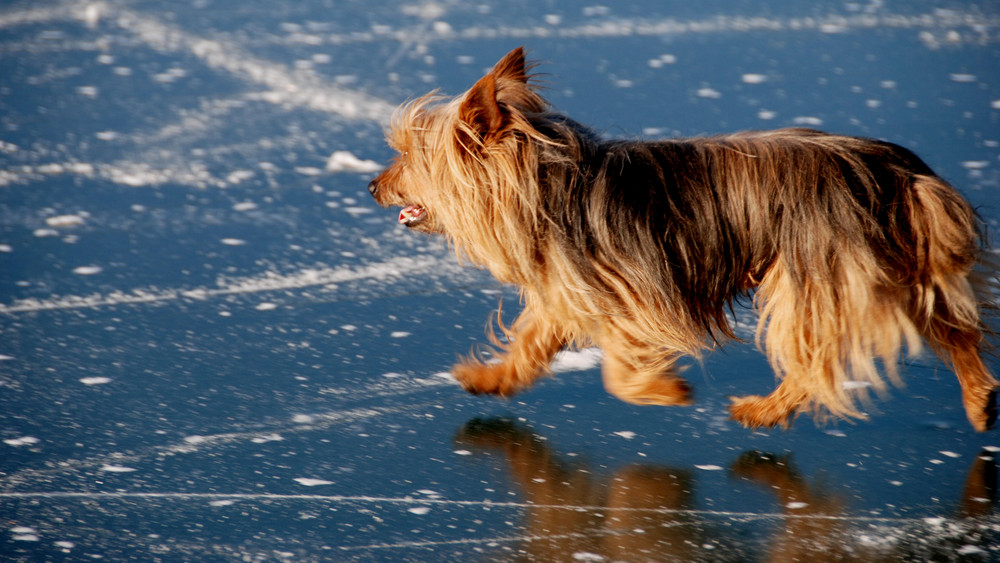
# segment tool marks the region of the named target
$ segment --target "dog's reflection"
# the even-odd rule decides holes
[[[943,533],[930,529],[913,528],[913,521],[902,525],[905,533],[900,534],[893,524],[872,519],[868,530],[858,529],[858,520],[847,516],[843,502],[823,488],[821,484],[810,484],[795,468],[790,455],[781,457],[755,452],[746,452],[730,467],[732,477],[746,479],[762,487],[773,495],[782,509],[784,517],[768,543],[766,560],[772,562],[895,561],[944,560],[990,561],[989,548],[992,542],[977,531],[977,520],[990,516],[996,503],[997,481],[997,463],[994,455],[983,451],[971,465],[955,516],[959,519],[950,532]],[[935,519],[919,522],[933,529]],[[879,537],[880,532],[891,537]]]
[[[523,546],[526,559],[541,561],[570,561],[582,557],[599,555],[610,560],[660,560],[667,554],[683,560],[696,560],[708,550],[720,547],[714,534],[706,534],[700,521],[688,512],[694,507],[693,475],[689,471],[662,466],[632,466],[619,470],[609,479],[598,478],[582,463],[574,463],[558,458],[542,439],[527,428],[507,419],[474,419],[457,434],[456,441],[464,446],[501,451],[505,454],[511,477],[534,507],[528,513],[525,527],[532,539]]]
[[[735,478],[746,479],[770,492],[787,516],[774,534],[769,544],[767,561],[857,561],[857,548],[844,538],[844,521],[837,517],[842,514],[843,502],[819,485],[811,485],[797,470],[789,455],[779,457],[754,451],[744,453],[730,466],[730,474]]]
[[[607,560],[747,561],[873,561],[916,560],[941,554],[976,553],[976,543],[984,545],[980,553],[989,555],[990,538],[983,536],[978,541],[968,533],[936,535],[922,528],[930,525],[923,520],[882,521],[849,516],[844,501],[822,485],[803,478],[789,456],[778,456],[757,452],[744,452],[729,468],[730,478],[747,481],[773,495],[781,514],[735,514],[697,509],[694,474],[688,470],[658,465],[635,465],[616,470],[610,478],[591,473],[587,463],[558,456],[545,440],[523,425],[506,418],[470,420],[456,436],[456,443],[473,449],[503,452],[510,476],[531,506],[523,526],[526,538],[519,550],[525,559],[542,561]],[[957,522],[969,522],[969,530],[976,531],[978,520],[990,515],[996,502],[997,465],[993,455],[984,452],[974,462],[958,505]],[[765,517],[770,536],[762,542],[745,525],[756,517]],[[896,534],[889,541],[881,534]]]

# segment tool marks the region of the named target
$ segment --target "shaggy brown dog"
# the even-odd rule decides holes
[[[734,335],[728,311],[737,298],[751,296],[760,317],[756,336],[781,382],[771,396],[734,398],[731,417],[749,427],[787,426],[795,413],[806,408],[816,415],[863,418],[856,400],[886,387],[876,363],[895,381],[901,347],[916,354],[923,339],[955,368],[968,418],[977,430],[987,430],[995,418],[994,396],[997,383],[979,358],[984,326],[979,315],[989,284],[973,271],[987,256],[977,216],[958,192],[907,149],[887,142],[794,129],[664,141],[605,140],[567,117],[553,112],[531,83],[521,48],[507,55],[465,94],[449,101],[429,94],[403,107],[396,115],[387,139],[400,156],[368,186],[379,205],[403,207],[398,221],[415,230],[446,235],[461,256],[489,269],[500,280],[521,287],[525,308],[507,334],[500,361],[487,363],[471,358],[455,367],[454,376],[472,393],[511,395],[544,375],[553,356],[566,345],[596,343],[602,350],[605,388],[622,400],[636,404],[689,405],[690,386],[671,369],[681,354],[695,355]]]

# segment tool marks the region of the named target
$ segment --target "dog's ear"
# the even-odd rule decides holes
[[[496,81],[491,72],[479,80],[467,93],[459,108],[459,118],[471,128],[484,142],[497,136],[501,131],[504,124],[506,112],[498,103]]]
[[[495,64],[490,73],[499,81],[511,80],[523,84],[527,84],[529,77],[527,73],[528,67],[526,64],[525,55],[523,47],[517,47],[511,51]]]
[[[538,112],[544,110],[545,104],[541,97],[537,95],[529,84],[531,66],[526,63],[524,50],[521,46],[510,52],[494,65],[493,69],[476,83],[465,96],[459,108],[459,116],[462,121],[469,125],[483,143],[487,143],[501,136],[508,123],[511,111]]]

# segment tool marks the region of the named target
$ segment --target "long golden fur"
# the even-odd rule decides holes
[[[740,297],[751,298],[760,315],[756,342],[766,353],[781,383],[770,396],[734,398],[731,417],[749,427],[787,426],[798,411],[861,419],[856,400],[887,387],[877,365],[895,382],[901,349],[916,354],[924,340],[955,368],[969,420],[977,430],[987,430],[995,418],[994,397],[997,384],[979,357],[985,328],[980,315],[988,284],[978,274],[987,255],[977,216],[960,194],[907,149],[891,143],[797,128],[700,138],[657,141],[604,140],[569,118],[553,112],[532,84],[522,49],[515,49],[462,96],[448,100],[430,94],[403,107],[394,118],[387,140],[400,156],[368,186],[379,205],[403,207],[399,221],[416,230],[446,235],[461,256],[522,289],[525,310],[506,332],[508,339],[499,362],[485,363],[473,357],[454,367],[454,375],[470,392],[509,395],[533,384],[562,347],[595,343],[604,351],[602,375],[608,391],[627,402],[679,406],[691,402],[689,385],[671,369],[681,355],[696,355],[735,335],[727,312]]]

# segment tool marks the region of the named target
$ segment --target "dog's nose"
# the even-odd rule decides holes
[[[378,190],[378,186],[377,182],[374,180],[368,184],[368,191],[372,194],[370,195],[375,196]]]

